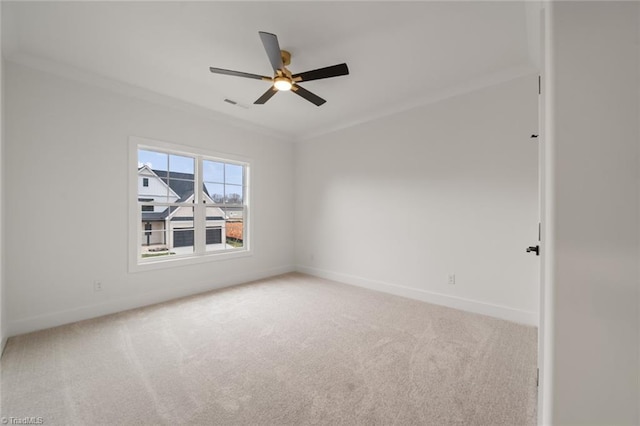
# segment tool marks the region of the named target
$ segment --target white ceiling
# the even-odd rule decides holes
[[[524,2],[138,2],[2,2],[3,53],[5,58],[62,67],[139,87],[247,121],[293,139],[300,139],[405,109],[434,100],[534,71],[535,33],[532,29],[531,8]],[[211,66],[265,75],[273,74],[257,31],[277,33],[282,48],[292,52],[291,71],[295,73],[346,62],[351,75],[300,84],[328,101],[319,108],[292,93],[279,93],[263,106],[252,104],[269,87],[267,82],[213,74],[207,70]],[[226,97],[246,107],[233,106],[223,102]]]

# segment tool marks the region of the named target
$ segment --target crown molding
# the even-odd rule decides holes
[[[390,116],[392,116],[458,96],[477,91],[523,77],[533,75],[537,75],[538,71],[533,65],[524,65],[515,67],[482,76],[464,83],[434,91],[416,100],[408,102],[393,105],[381,110],[373,111],[361,115],[355,119],[343,122],[310,132],[297,135],[297,141],[308,141],[324,135]]]
[[[113,79],[71,66],[22,52],[14,52],[3,55],[5,61],[13,63],[66,79],[102,89],[125,96],[176,109],[206,118],[220,123],[274,138],[287,142],[293,142],[297,140],[294,134],[285,133],[244,120],[174,97],[158,93],[148,89]]]

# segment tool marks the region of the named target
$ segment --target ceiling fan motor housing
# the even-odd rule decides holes
[[[290,65],[291,61],[291,53],[285,50],[280,50],[283,64],[286,66]]]

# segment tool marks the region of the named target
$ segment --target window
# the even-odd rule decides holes
[[[130,227],[135,236],[131,241],[135,241],[135,259],[134,266],[165,263],[182,260],[193,262],[196,258],[202,261],[248,252],[247,218],[248,212],[248,162],[200,152],[189,152],[183,149],[168,149],[167,144],[157,143],[159,145],[135,143],[135,167],[137,190],[135,194],[136,216],[130,215],[135,225]],[[136,137],[131,142],[139,141]]]

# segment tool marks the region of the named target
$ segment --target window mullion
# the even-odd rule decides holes
[[[202,157],[198,156],[195,159],[195,171],[194,206],[194,249],[195,253],[200,254],[205,252],[205,247],[206,241],[205,237],[206,229],[206,208],[203,189]]]

